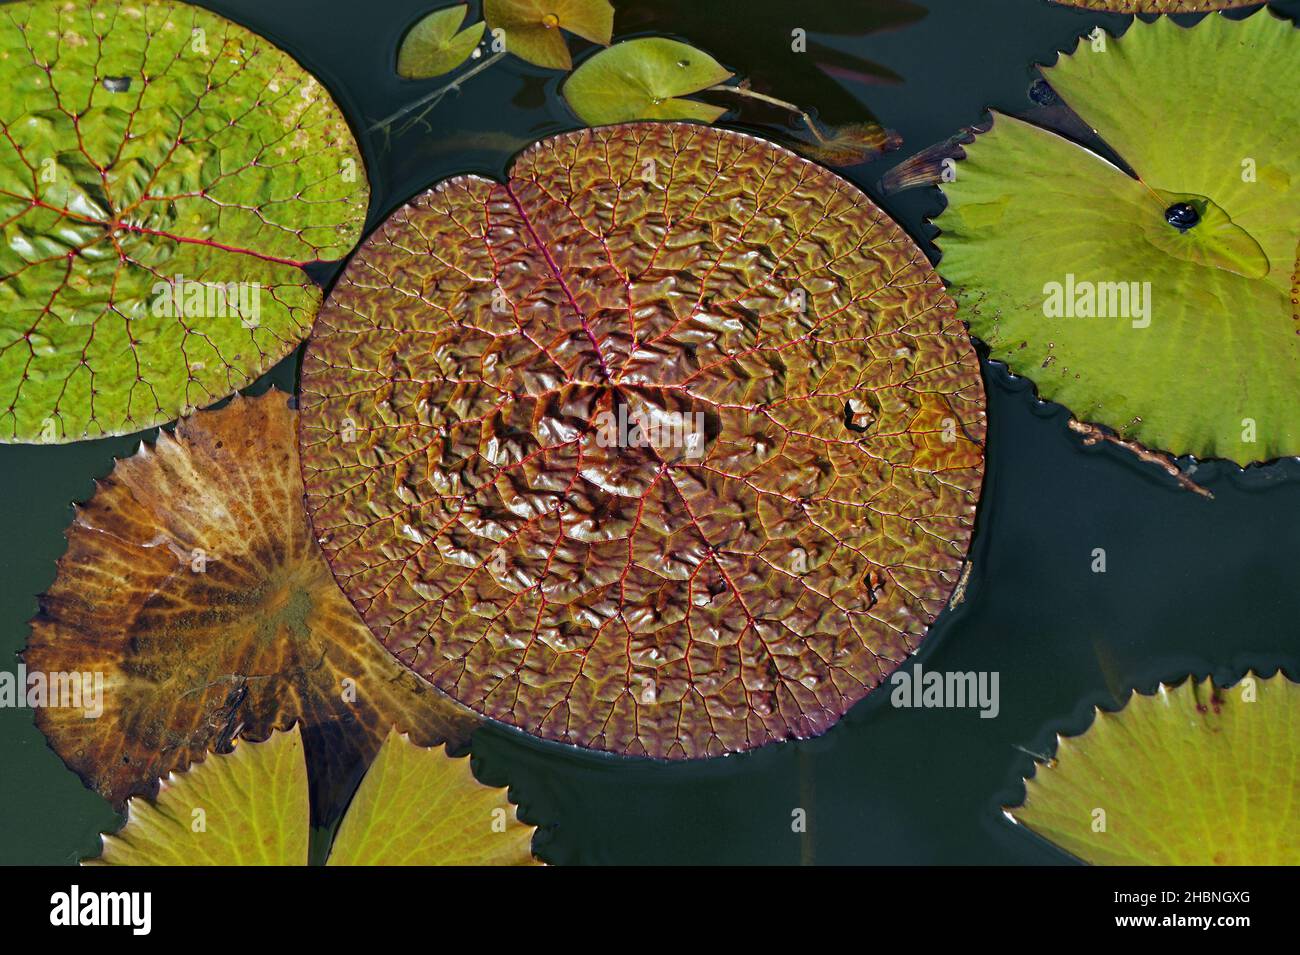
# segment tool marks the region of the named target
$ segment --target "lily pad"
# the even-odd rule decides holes
[[[568,70],[572,68],[572,59],[562,31],[566,31],[598,44],[608,46],[612,37],[614,9],[607,0],[484,0],[484,17],[491,30],[503,29],[507,51],[533,64],[550,69]]]
[[[296,725],[287,732],[278,732],[262,743],[240,741],[227,755],[212,755],[181,773],[172,773],[162,782],[153,804],[138,797],[128,802],[126,823],[116,835],[103,835],[101,855],[86,864],[113,865],[213,865],[304,866],[309,861],[309,797],[303,739]]]
[[[403,40],[398,52],[397,73],[405,78],[422,79],[443,75],[455,69],[468,59],[483,36],[485,23],[480,21],[463,30],[460,29],[468,9],[467,3],[433,11],[415,24]]]
[[[729,80],[733,75],[709,55],[684,43],[660,37],[626,40],[598,53],[582,63],[565,82],[562,92],[570,107],[588,125],[600,125],[650,119],[712,122],[726,112],[725,107],[680,98]]]
[[[1135,694],[1120,712],[1097,710],[1093,725],[1081,736],[1059,739],[1057,754],[1027,782],[1025,804],[1008,811],[1008,816],[1081,859],[1097,864],[1146,865],[1300,865],[1300,845],[1294,836],[1300,826],[1300,803],[1292,797],[1300,781],[1300,688],[1280,673],[1267,680],[1251,674],[1232,688],[1216,688],[1211,681],[1189,679],[1177,687],[1161,685],[1153,696]]]
[[[0,15],[0,123],[6,131],[0,150],[0,440],[52,443],[137,431],[226,397],[287,355],[306,334],[322,296],[303,266],[344,256],[359,238],[369,201],[364,165],[345,119],[326,90],[292,58],[264,39],[200,7],[160,0],[39,1],[7,4]]]
[[[1156,14],[1199,13],[1227,10],[1260,4],[1263,0],[1052,0],[1058,4],[1093,10],[1125,14],[1151,13]]]
[[[448,759],[441,750],[420,748],[394,732],[389,737],[363,780],[335,836],[329,859],[329,865],[535,865],[530,849],[535,828],[521,823],[505,789],[489,788],[474,780],[469,759]]]
[[[308,775],[302,738],[296,726],[260,742],[240,741],[231,753],[214,756],[164,781],[153,804],[138,798],[130,800],[126,825],[116,834],[104,836],[102,854],[87,865],[220,865],[303,866],[309,862]],[[535,865],[531,852],[532,827],[520,823],[504,789],[486,788],[474,779],[467,759],[450,759],[439,749],[422,749],[395,732],[389,733],[339,827],[328,862],[335,865]]]
[[[469,175],[444,181],[396,212],[358,251],[322,310],[303,363],[301,439],[308,506],[335,577],[379,638],[400,660],[472,709],[542,737],[611,751],[678,758],[711,755],[822,732],[913,652],[960,577],[982,474],[983,394],[976,356],[940,284],[917,246],[859,190],[823,168],[756,137],[698,125],[649,123],[587,129],[543,141],[518,157],[505,184]]]
[[[376,642],[336,584],[307,525],[295,434],[296,417],[285,395],[272,391],[259,398],[236,398],[221,410],[201,413],[118,464],[87,504],[78,508],[54,584],[42,598],[23,660],[33,672],[97,675],[102,681],[102,714],[86,717],[91,706],[39,708],[35,719],[57,753],[85,782],[115,804],[150,789],[159,777],[188,765],[210,749],[227,750],[238,732],[258,740],[301,719],[313,768],[313,794],[319,819],[333,816],[394,722],[424,743],[467,741],[478,719],[400,665]]]
[[[1036,381],[1042,396],[1068,406],[1078,418],[1107,426],[1126,438],[1177,454],[1225,457],[1242,464],[1300,452],[1300,332],[1291,303],[1300,216],[1300,95],[1300,31],[1265,10],[1241,21],[1214,15],[1187,29],[1164,17],[1150,24],[1138,21],[1100,52],[1088,41],[1045,72],[1053,88],[1132,172],[1051,132],[1002,115],[968,147],[953,182],[943,185],[950,206],[938,219],[944,256],[939,268],[958,295],[973,332],[989,343],[992,357]]]

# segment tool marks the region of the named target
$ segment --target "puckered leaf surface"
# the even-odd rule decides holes
[[[1214,15],[1187,29],[1164,17],[1150,25],[1139,21],[1099,53],[1087,41],[1045,73],[1056,91],[1140,178],[1053,133],[1002,115],[970,146],[953,182],[943,186],[951,205],[939,218],[942,273],[958,292],[973,332],[989,343],[993,357],[1035,380],[1043,396],[1068,406],[1076,416],[1169,452],[1226,457],[1242,464],[1300,452],[1300,334],[1291,303],[1300,227],[1300,84],[1300,31],[1265,10],[1241,22]],[[1194,206],[1201,222],[1181,232],[1165,216],[1179,202]],[[1051,316],[1053,284],[1077,307]]]
[[[975,355],[937,279],[912,241],[858,190],[821,167],[748,135],[689,124],[635,124],[587,130],[546,140],[520,155],[506,184],[468,176],[445,181],[396,212],[355,256],[318,320],[303,369],[302,460],[313,522],[337,578],[380,640],[407,665],[474,709],[543,737],[619,752],[690,758],[823,731],[913,651],[959,578],[982,472],[983,394]]]
[[[1193,678],[1176,687],[1161,686],[1153,696],[1134,694],[1121,712],[1097,711],[1093,725],[1083,735],[1060,739],[1056,757],[1026,782],[1027,800],[1008,814],[1071,854],[1091,863],[1130,865],[1300,865],[1300,801],[1293,796],[1300,783],[1300,688],[1280,673],[1267,680],[1252,675],[1226,690]]]
[[[282,393],[272,391],[257,399],[237,398],[222,409],[182,420],[175,432],[118,464],[89,502],[78,509],[55,582],[42,600],[23,659],[33,672],[101,674],[103,681],[103,714],[87,719],[86,705],[39,708],[35,720],[60,756],[97,791],[115,803],[149,789],[159,777],[229,745],[237,730],[256,739],[301,719],[312,763],[315,806],[323,818],[336,811],[394,723],[425,743],[466,740],[478,719],[391,659],[339,590],[307,525],[295,433],[296,416]]]
[[[184,772],[169,775],[152,804],[138,797],[129,801],[126,825],[115,834],[104,836],[101,856],[86,863],[105,865],[306,865],[309,847],[307,764],[298,725],[272,735],[264,742],[239,741],[231,754],[211,754]],[[532,865],[531,840],[536,828],[519,822],[505,790],[486,787],[474,780],[468,758],[451,759],[442,750],[417,747],[404,734],[389,733],[340,824],[327,863],[333,865]]]
[[[200,7],[160,0],[39,0],[0,7],[0,205],[0,441],[60,442],[140,430],[227,396],[289,353],[310,327],[321,294],[300,266],[344,256],[359,237],[369,198],[364,166],[345,119],[320,84],[273,44]]]
[[[1231,9],[1259,4],[1262,0],[1053,0],[1055,3],[1094,10],[1126,14],[1149,13],[1163,14],[1186,13],[1198,13]]]
[[[394,732],[386,741],[350,803],[331,848],[329,865],[536,865],[530,849],[535,828],[520,822],[505,790],[480,785],[472,775],[469,758],[449,759],[441,750],[416,747]]]

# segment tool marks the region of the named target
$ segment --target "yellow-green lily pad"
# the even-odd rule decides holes
[[[187,771],[167,777],[154,803],[137,797],[129,802],[127,823],[118,833],[104,836],[102,855],[88,864],[119,865],[307,865],[309,844],[307,767],[301,735],[296,726],[260,742],[239,741],[231,754],[210,756]],[[468,758],[452,759],[439,749],[421,749],[397,732],[390,732],[338,829],[328,862],[333,865],[535,865],[531,852],[532,827],[520,822],[503,789],[486,788],[472,777]]]
[[[991,356],[1035,381],[1043,397],[1067,406],[1078,419],[1106,426],[1125,438],[1175,454],[1228,458],[1242,465],[1300,452],[1300,328],[1292,304],[1300,214],[1300,30],[1265,9],[1241,21],[1213,15],[1188,28],[1168,18],[1134,23],[1121,38],[1097,34],[1044,72],[1052,87],[1128,168],[1123,168],[1061,136],[1020,120],[998,114],[990,130],[977,136],[944,189],[950,206],[937,220],[943,257],[938,269],[956,293],[973,332],[989,344]]]
[[[1188,680],[1177,686],[1161,685],[1153,695],[1135,694],[1118,713],[1098,709],[1092,726],[1080,736],[1059,739],[1057,754],[1026,782],[1026,801],[1007,815],[1082,860],[1096,864],[1203,865],[1300,865],[1300,801],[1293,796],[1300,783],[1300,688],[1280,673],[1267,680],[1251,674],[1233,687],[1217,689],[1210,680]]]
[[[682,98],[726,81],[733,75],[709,55],[687,44],[661,37],[649,37],[624,41],[597,53],[579,66],[563,85],[563,96],[575,113],[588,125],[594,126],[641,120],[691,120],[710,123],[725,113],[727,108]]]
[[[399,49],[397,67],[398,74],[408,79],[423,79],[443,75],[455,69],[468,59],[483,36],[486,24],[481,20],[464,29],[460,29],[468,9],[468,4],[459,4],[432,12],[417,22],[406,35]]]

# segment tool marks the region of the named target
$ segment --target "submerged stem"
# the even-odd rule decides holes
[[[507,54],[505,49],[493,54],[450,82],[436,89],[369,127],[365,132],[374,132],[389,126],[393,123],[427,104],[432,108],[447,93],[457,89],[462,83],[491,66]]]
[[[797,105],[766,94],[759,93],[745,87],[720,84],[707,88],[706,92],[725,92],[760,101],[782,108],[799,116],[805,125],[820,144],[826,144],[827,140],[808,113]]]

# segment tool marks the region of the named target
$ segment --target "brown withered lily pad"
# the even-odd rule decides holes
[[[546,738],[623,753],[695,758],[821,732],[913,652],[959,578],[982,474],[983,394],[975,354],[937,278],[913,242],[858,190],[823,168],[751,135],[687,124],[630,124],[566,134],[540,143],[517,158],[506,184],[468,176],[445,181],[395,213],[355,256],[318,320],[303,366],[301,441],[308,507],[335,576],[380,640],[409,667],[477,711]]]
[[[88,719],[82,707],[37,709],[37,724],[69,767],[114,804],[152,789],[158,778],[202,758],[208,750],[228,751],[236,734],[261,740],[301,719],[313,778],[313,806],[320,818],[337,809],[394,724],[425,745],[466,740],[477,719],[394,661],[375,640],[340,591],[307,527],[295,434],[296,417],[285,394],[272,391],[259,398],[236,398],[222,410],[197,414],[118,464],[76,514],[55,582],[42,600],[23,659],[30,671],[103,674],[103,715]]]

